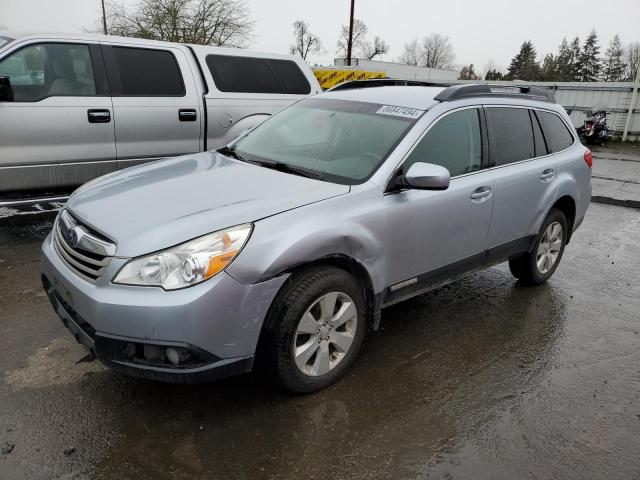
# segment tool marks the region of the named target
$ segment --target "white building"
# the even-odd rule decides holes
[[[459,72],[452,70],[437,69],[418,66],[414,66],[398,63],[352,58],[351,68],[368,71],[379,72],[385,72],[389,78],[393,78],[409,80],[432,81],[449,81],[456,80]],[[334,67],[343,67],[347,66],[347,61],[343,58],[334,59]]]

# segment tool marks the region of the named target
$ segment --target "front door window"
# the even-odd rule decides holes
[[[14,102],[36,102],[48,97],[57,96],[91,96],[96,95],[96,87],[88,45],[55,43],[32,45],[19,50],[0,62],[0,75],[9,76],[14,93]]]

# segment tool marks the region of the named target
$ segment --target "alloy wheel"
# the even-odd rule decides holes
[[[318,376],[326,374],[333,369],[344,359],[352,345],[356,334],[358,315],[355,303],[347,294],[340,292],[330,292],[316,299],[303,315],[298,324],[293,341],[293,355],[297,368],[307,376]]]
[[[562,225],[558,222],[553,222],[548,225],[541,239],[537,250],[536,259],[536,264],[539,272],[544,275],[552,269],[558,259],[562,245],[563,237],[563,232]]]

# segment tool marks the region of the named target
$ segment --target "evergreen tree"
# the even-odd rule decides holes
[[[551,54],[547,54],[543,60],[542,69],[542,81],[558,81],[558,58]]]
[[[573,80],[572,76],[573,72],[572,55],[572,50],[565,36],[562,41],[559,47],[558,54],[555,59],[556,67],[556,81],[569,81]]]
[[[581,82],[594,82],[598,80],[600,75],[601,65],[599,57],[600,48],[598,44],[598,39],[595,30],[592,30],[586,39],[578,58],[580,63],[579,78]]]
[[[580,81],[581,75],[581,67],[580,60],[581,54],[580,41],[578,37],[575,37],[570,46],[569,67],[569,73],[568,77],[566,81]]]
[[[611,41],[607,50],[606,50],[602,64],[602,81],[611,82],[622,81],[625,75],[626,64],[623,58],[624,53],[619,36],[616,34]]]
[[[524,41],[519,52],[512,60],[508,70],[507,78],[511,80],[515,79],[535,81],[540,79],[541,75],[540,66],[536,60],[536,52],[533,44],[529,41]]]
[[[497,81],[505,79],[503,73],[494,68],[487,71],[484,80],[493,81]]]

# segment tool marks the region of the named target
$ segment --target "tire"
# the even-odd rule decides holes
[[[308,393],[320,390],[332,384],[344,375],[353,363],[363,342],[366,330],[367,316],[364,288],[357,279],[343,270],[333,267],[313,267],[293,275],[276,297],[268,313],[261,338],[259,352],[264,366],[281,386],[295,393]],[[341,349],[333,342],[338,342],[346,348]],[[330,306],[335,294],[334,307]],[[345,322],[337,326],[340,321]]]
[[[552,208],[545,219],[531,251],[509,261],[509,267],[511,272],[522,284],[529,285],[538,285],[544,283],[552,276],[560,262],[563,254],[567,239],[568,231],[568,223],[565,214],[558,209]],[[555,233],[558,225],[561,228],[559,244],[547,240],[555,238]],[[541,247],[541,243],[547,244],[547,247]],[[543,260],[542,265],[538,264],[540,260]]]

